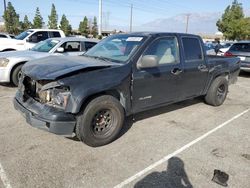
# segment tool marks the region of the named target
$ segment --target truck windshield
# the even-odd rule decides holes
[[[53,39],[50,39],[40,42],[32,48],[30,49],[33,51],[44,52],[48,52],[57,45],[60,41]]]
[[[138,36],[126,35],[120,34],[122,35],[114,35],[107,38],[100,42],[84,54],[84,56],[94,57],[99,58],[103,58],[115,61],[122,62],[126,62],[133,54],[136,50],[142,43],[145,39],[145,37],[143,36]]]
[[[19,40],[23,40],[24,39],[34,31],[32,30],[28,30],[26,31],[25,31],[16,36],[15,39]]]

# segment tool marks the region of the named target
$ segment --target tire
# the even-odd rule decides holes
[[[20,75],[22,66],[24,65],[22,64],[20,65],[17,66],[17,68],[16,66],[12,72],[11,77],[11,81],[13,85],[17,87],[19,82]]]
[[[122,128],[124,121],[124,110],[122,106],[118,100],[112,96],[106,95],[95,98],[91,101],[90,101],[84,110],[77,118],[76,130],[76,134],[77,138],[89,146],[96,147],[105,145],[115,140],[119,134]]]
[[[219,106],[223,104],[227,96],[228,90],[228,80],[224,77],[217,77],[212,83],[205,97],[205,100],[207,104],[214,106]]]

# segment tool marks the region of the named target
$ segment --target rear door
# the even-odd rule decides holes
[[[182,42],[183,60],[184,71],[182,75],[183,77],[181,85],[182,85],[183,99],[188,98],[199,96],[203,91],[206,85],[206,84],[208,77],[208,70],[205,59],[205,55],[202,47],[203,43],[202,44],[200,38],[194,36],[194,37],[184,36],[186,37],[181,37]]]
[[[178,41],[176,36],[166,36],[164,37],[160,37],[154,40],[146,49],[139,60],[146,55],[152,55],[157,57],[159,64],[159,66],[152,68],[137,69],[136,67],[133,73],[133,82],[132,86],[133,94],[133,106],[134,112],[138,112],[154,106],[159,106],[167,103],[171,103],[180,99],[181,93],[182,67],[179,54],[179,46]]]

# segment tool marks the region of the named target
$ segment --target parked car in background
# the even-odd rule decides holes
[[[231,57],[235,56],[240,58],[241,60],[241,70],[248,72],[250,72],[250,41],[240,41],[242,42],[238,42],[232,45],[229,50],[225,53],[225,56],[230,57]]]
[[[44,29],[30,29],[26,31],[25,31],[18,35],[14,38],[0,38],[0,52],[7,51],[13,51],[26,50],[31,48],[34,46],[39,42],[45,40],[49,38],[60,37],[65,37],[65,35],[63,31],[62,30]]]
[[[4,33],[0,33],[0,38],[9,38],[9,39],[13,38],[14,40],[15,36],[15,35]]]
[[[207,55],[216,55],[215,49],[212,47],[205,44],[204,48],[205,48]]]
[[[223,56],[225,52],[227,52],[234,43],[235,42],[223,42],[222,44],[221,42],[222,48],[220,48],[218,53],[217,54],[217,55],[222,56]]]
[[[0,53],[0,83],[12,82],[16,86],[18,85],[18,81],[20,76],[20,72],[22,67],[26,62],[31,60],[49,56],[51,55],[64,56],[75,56],[80,55],[92,47],[97,44],[98,40],[92,39],[77,38],[69,37],[64,38],[54,38],[48,39],[39,43],[35,46],[29,50],[22,51],[18,51],[4,52]]]
[[[215,106],[221,106],[227,97],[229,84],[235,83],[240,70],[240,59],[206,55],[202,39],[198,36],[194,35],[174,33],[129,33],[109,36],[101,41],[82,56],[75,57],[53,56],[31,61],[24,65],[17,92],[14,101],[14,105],[25,117],[27,122],[33,126],[60,135],[76,135],[80,140],[91,146],[100,146],[112,142],[119,134],[124,124],[125,117],[133,114],[193,98],[202,96],[208,104]]]

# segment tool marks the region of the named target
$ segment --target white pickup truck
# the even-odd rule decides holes
[[[48,29],[30,29],[28,30],[23,32],[17,36],[16,35],[15,39],[7,38],[1,38],[0,41],[0,52],[7,51],[13,51],[26,50],[31,48],[35,46],[35,44],[41,41],[45,40],[49,38],[60,37],[65,37],[65,36],[64,32],[60,30]]]

